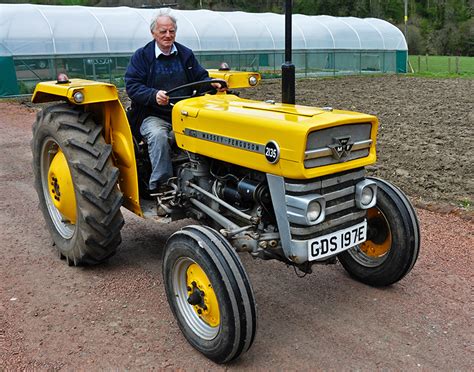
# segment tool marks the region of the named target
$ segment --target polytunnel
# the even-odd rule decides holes
[[[130,57],[135,50],[151,40],[149,25],[152,18],[159,10],[122,7],[108,7],[58,6],[27,4],[0,4],[0,96],[29,93],[38,81],[55,79],[58,73],[65,71],[72,77],[82,77],[112,82],[119,86],[123,86],[123,76]],[[296,14],[293,18],[293,59],[298,76],[406,72],[407,46],[404,36],[398,28],[383,20],[371,18],[362,19],[351,17],[311,16]],[[193,49],[201,64],[207,68],[215,68],[225,60],[233,69],[259,71],[265,76],[274,76],[280,74],[280,67],[284,60],[284,15],[269,13],[219,12],[204,10],[173,10],[168,10],[178,21],[177,41]]]

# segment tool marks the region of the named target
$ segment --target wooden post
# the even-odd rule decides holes
[[[459,74],[459,56],[456,56],[456,74]]]
[[[421,57],[422,56],[418,55],[418,60],[417,58],[418,66],[418,73],[422,72],[421,71]]]
[[[425,59],[426,68],[426,72],[428,72],[428,54],[426,54]]]
[[[452,58],[448,57],[448,72],[450,75],[451,71],[451,59]]]

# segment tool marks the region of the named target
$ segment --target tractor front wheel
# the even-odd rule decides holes
[[[112,150],[110,145],[106,144],[102,135],[102,127],[93,121],[92,114],[66,104],[51,106],[40,112],[34,125],[32,145],[35,186],[39,199],[39,204],[59,254],[67,260],[69,264],[98,264],[113,255],[121,241],[120,231],[124,223],[120,209],[123,197],[117,186],[119,171],[113,165],[110,156]]]
[[[399,189],[387,182],[376,178],[372,178],[377,184],[377,201],[375,206],[367,211],[368,235],[367,241],[338,255],[338,259],[349,274],[356,279],[366,284],[377,286],[387,286],[400,280],[412,269],[418,257],[420,242],[419,225],[415,211],[407,197]]]
[[[190,344],[207,357],[217,363],[225,363],[237,358],[249,349],[253,342],[256,330],[256,307],[253,292],[247,275],[237,254],[232,247],[218,232],[207,227],[197,226],[189,226],[175,233],[168,239],[163,261],[164,283],[169,304],[181,330]]]

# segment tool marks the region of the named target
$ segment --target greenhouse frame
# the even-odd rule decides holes
[[[37,5],[31,4],[0,4],[0,97],[30,93],[38,81],[54,80],[59,72],[67,72],[69,76],[112,82],[122,88],[124,74],[130,57],[134,51],[152,39],[149,26],[151,19],[159,10],[122,7],[109,8],[97,7]],[[372,18],[363,19],[351,17],[311,16],[295,14],[293,18],[293,62],[298,76],[342,75],[372,73],[406,73],[407,53],[407,44],[402,32],[398,28],[383,20]],[[284,15],[269,13],[221,12],[205,10],[168,10],[178,21],[177,41],[193,49],[201,64],[206,68],[217,68],[224,60],[234,70],[259,71],[265,76],[279,76],[284,57]]]

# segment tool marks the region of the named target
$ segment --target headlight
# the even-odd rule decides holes
[[[285,199],[287,207],[287,217],[289,222],[301,225],[310,226],[318,224],[324,221],[325,215],[325,208],[326,202],[323,196],[316,194],[309,194],[307,195],[285,195]]]
[[[250,76],[248,80],[250,85],[250,86],[254,86],[257,85],[258,81],[258,79],[254,76]]]
[[[368,209],[372,207],[376,204],[376,198],[377,186],[375,182],[367,179],[360,182],[356,185],[356,192],[355,196],[356,206],[361,209]]]
[[[363,189],[361,196],[361,204],[365,206],[370,204],[372,202],[374,193],[372,189],[369,187],[367,187]]]
[[[307,217],[308,221],[312,223],[316,222],[319,218],[321,214],[322,208],[321,209],[321,205],[317,200],[310,203],[307,210]]]
[[[80,91],[73,93],[73,98],[76,103],[82,103],[84,100],[84,94]]]

